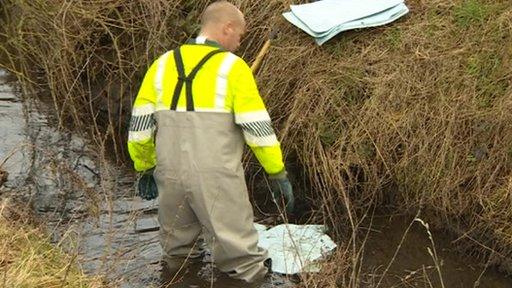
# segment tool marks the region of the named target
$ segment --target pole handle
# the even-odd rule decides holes
[[[256,74],[262,62],[270,47],[270,39],[266,41],[264,45],[259,52],[256,58],[252,64],[251,67],[253,74]]]

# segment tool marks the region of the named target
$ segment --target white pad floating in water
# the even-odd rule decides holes
[[[387,24],[394,21],[408,13],[409,11],[403,0],[324,0],[307,4],[299,5],[291,5],[291,12],[284,13],[283,16],[290,22],[310,35],[314,37],[316,42],[321,45],[338,34],[343,31],[360,28],[373,27]]]
[[[332,252],[337,246],[325,232],[325,227],[322,225],[303,225],[283,224],[267,229],[264,225],[258,224],[254,224],[259,234],[259,246],[268,250],[269,256],[272,260],[272,271],[283,274],[295,274],[301,272],[317,272],[321,269],[317,262]]]

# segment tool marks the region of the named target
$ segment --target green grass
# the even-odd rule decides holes
[[[483,3],[479,0],[465,0],[459,5],[455,7],[455,20],[458,25],[462,28],[467,28],[474,25],[479,25],[483,24],[485,20],[489,15],[490,11],[491,11],[489,5]]]
[[[498,97],[502,96],[506,93],[508,86],[508,82],[498,80],[504,73],[504,62],[502,56],[493,51],[487,51],[483,52],[479,52],[472,55],[467,59],[466,73],[472,77],[476,86],[477,93],[476,98],[478,107],[483,108],[489,107],[493,104],[493,100]]]
[[[399,27],[393,27],[395,28],[391,28],[386,31],[386,39],[389,45],[390,46],[396,49],[397,48],[399,48],[402,42],[402,35],[401,31]]]

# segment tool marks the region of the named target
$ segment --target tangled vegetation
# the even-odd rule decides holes
[[[0,205],[0,266],[2,270],[1,282],[3,287],[18,287],[23,288],[42,287],[105,287],[100,280],[86,276],[77,268],[76,258],[63,252],[58,246],[52,245],[32,216],[30,211],[20,203],[14,204],[4,200]]]
[[[460,247],[482,257],[493,257],[491,262],[506,267],[512,258],[512,72],[512,7],[509,0],[411,0],[407,2],[411,12],[405,18],[385,27],[347,32],[319,47],[306,35],[284,21],[280,15],[290,3],[282,0],[260,2],[236,0],[248,18],[249,31],[239,52],[248,61],[252,61],[272,28],[279,32],[257,76],[261,91],[265,98],[286,153],[303,167],[310,186],[299,197],[309,200],[338,238],[348,244],[335,259],[337,264],[326,270],[330,277],[318,277],[319,284],[357,287],[359,225],[374,207],[386,206],[402,212],[418,213],[435,227],[446,229],[459,236]],[[17,75],[24,84],[26,95],[41,95],[53,103],[62,125],[70,125],[89,134],[104,151],[114,146],[115,160],[125,160],[124,141],[131,104],[146,68],[159,55],[197,33],[196,19],[210,0],[172,1],[157,0],[44,1],[2,1],[2,37],[7,39],[0,48],[6,60],[2,65]]]

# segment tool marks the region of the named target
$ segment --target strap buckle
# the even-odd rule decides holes
[[[185,81],[183,82],[191,83],[192,81],[192,79],[190,77],[186,76],[179,75],[178,78],[178,80]]]

